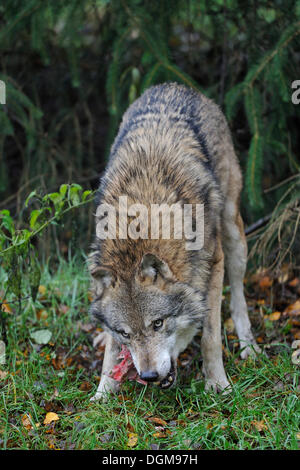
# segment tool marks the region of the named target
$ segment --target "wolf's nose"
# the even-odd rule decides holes
[[[155,371],[145,371],[140,374],[140,378],[148,382],[152,382],[157,381],[158,377],[158,373]]]

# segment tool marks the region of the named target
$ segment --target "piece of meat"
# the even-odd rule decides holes
[[[114,367],[111,373],[111,377],[118,382],[122,382],[127,379],[130,380],[135,380],[144,385],[148,383],[139,378],[139,377],[134,365],[130,352],[126,346],[122,345],[121,351],[117,359],[122,359],[122,361]]]

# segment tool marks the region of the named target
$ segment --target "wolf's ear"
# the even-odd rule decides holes
[[[111,268],[100,266],[96,266],[92,268],[90,272],[92,276],[93,280],[93,287],[94,293],[96,297],[101,297],[106,289],[110,287],[114,287],[116,282],[116,277],[114,273]]]
[[[163,260],[159,258],[155,255],[151,253],[148,253],[143,256],[140,266],[140,272],[144,279],[147,278],[155,282],[158,276],[159,275],[167,280],[175,280],[175,279],[167,263]]]

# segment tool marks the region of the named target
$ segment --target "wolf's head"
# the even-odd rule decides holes
[[[176,279],[166,262],[153,254],[148,253],[143,256],[140,264],[129,278],[122,278],[108,266],[92,266],[91,271],[93,279],[93,288],[94,300],[91,307],[92,314],[99,319],[104,328],[122,344],[126,345],[131,353],[134,364],[141,378],[149,382],[158,382],[162,388],[168,388],[176,381],[176,366],[178,354],[185,349],[201,325],[201,320],[206,310],[206,302],[200,291],[183,282]]]

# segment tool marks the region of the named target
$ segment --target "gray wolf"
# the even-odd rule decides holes
[[[147,207],[153,204],[204,204],[204,244],[200,250],[186,251],[184,239],[140,238],[95,239],[89,258],[93,297],[91,312],[101,323],[106,333],[106,346],[100,383],[94,400],[104,398],[106,393],[117,390],[118,385],[109,375],[116,362],[122,344],[127,345],[139,375],[145,381],[159,383],[163,389],[175,384],[177,357],[187,346],[198,331],[202,329],[201,347],[206,388],[229,391],[230,385],[223,366],[221,336],[221,308],[224,262],[227,268],[231,289],[231,313],[239,339],[243,359],[258,348],[252,333],[243,290],[243,279],[246,267],[247,249],[243,225],[239,210],[239,201],[242,184],[241,172],[225,117],[217,105],[201,93],[175,83],[166,83],[149,88],[130,106],[124,115],[118,134],[112,146],[109,161],[99,187],[97,204],[111,204],[115,209],[117,218],[121,218],[119,196],[126,196],[130,204],[142,204]]]

